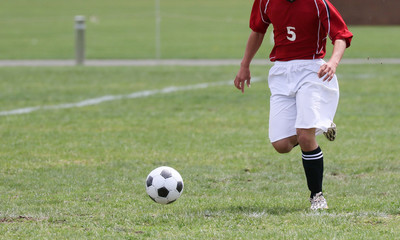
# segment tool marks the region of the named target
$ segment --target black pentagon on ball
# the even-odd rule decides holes
[[[180,193],[182,191],[183,187],[183,182],[179,181],[178,180],[176,190]]]
[[[148,187],[150,187],[151,186],[153,181],[153,177],[151,176],[149,176],[146,181],[147,188]]]
[[[159,189],[158,190],[158,194],[161,198],[162,197],[166,198],[168,196],[169,192],[169,190],[167,188],[163,187]]]
[[[166,179],[172,177],[172,173],[170,171],[166,169],[164,169],[161,173],[160,175]]]

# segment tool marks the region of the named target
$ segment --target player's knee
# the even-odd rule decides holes
[[[304,132],[298,131],[298,135],[297,138],[298,142],[301,147],[302,150],[309,151],[310,149],[313,150],[315,149],[317,145],[314,132]]]
[[[300,134],[302,135],[298,135],[298,141],[301,146],[303,145],[307,145],[313,140],[310,136],[305,134]]]
[[[291,146],[286,142],[279,141],[277,142],[272,143],[273,146],[277,152],[282,154],[287,153],[288,153],[292,150],[293,146]]]

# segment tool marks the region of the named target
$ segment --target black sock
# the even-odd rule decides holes
[[[313,197],[316,193],[322,192],[323,170],[324,170],[323,161],[323,155],[322,151],[319,146],[318,148],[312,151],[308,152],[306,152],[302,151],[302,160],[305,173],[307,179],[307,183],[308,187],[311,192],[311,196],[309,197]]]

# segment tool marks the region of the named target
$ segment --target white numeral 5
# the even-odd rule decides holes
[[[296,39],[296,33],[294,32],[295,28],[296,27],[289,27],[291,26],[287,27],[287,35],[288,33],[287,39],[290,41],[295,41]]]

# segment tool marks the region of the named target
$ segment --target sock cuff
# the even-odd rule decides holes
[[[302,151],[302,156],[303,160],[318,160],[322,158],[323,158],[323,154],[322,151],[319,146],[315,149],[315,150],[307,152]]]

